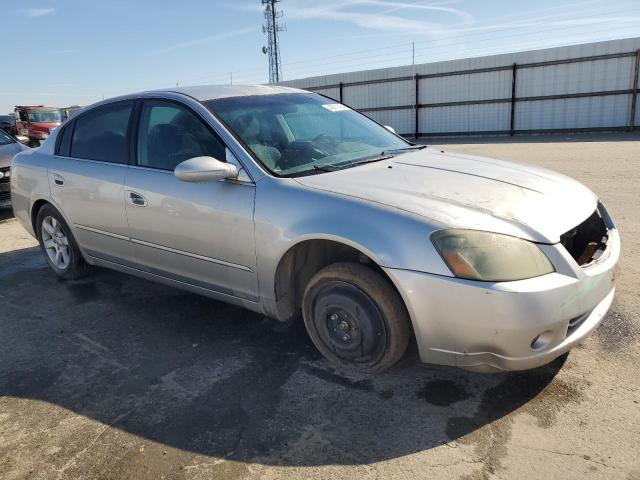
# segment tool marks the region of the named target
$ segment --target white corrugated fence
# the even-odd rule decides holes
[[[410,136],[547,132],[566,131],[630,130],[640,124],[640,104],[638,93],[640,54],[640,37],[586,44],[473,58],[312,77],[280,82],[284,85],[312,90],[331,97],[365,113],[380,123],[394,127],[399,133]]]

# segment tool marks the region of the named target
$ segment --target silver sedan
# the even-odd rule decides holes
[[[485,371],[526,369],[542,365],[569,351],[595,329],[611,305],[614,294],[614,273],[620,250],[619,235],[609,214],[595,194],[574,180],[551,171],[497,160],[452,153],[410,143],[363,115],[327,97],[291,88],[258,86],[184,87],[125,96],[91,105],[55,131],[39,149],[20,153],[13,161],[12,199],[16,217],[39,241],[52,270],[63,279],[75,279],[90,272],[92,266],[108,267],[233,303],[284,321],[302,318],[315,345],[334,365],[366,372],[380,372],[397,362],[414,336],[423,361]]]

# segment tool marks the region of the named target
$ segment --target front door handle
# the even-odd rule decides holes
[[[63,186],[64,184],[64,179],[60,174],[54,173],[52,175],[55,185],[59,186]]]
[[[135,192],[129,190],[128,195],[129,203],[136,206],[140,206],[142,207],[147,206],[147,202],[145,198],[141,195]]]

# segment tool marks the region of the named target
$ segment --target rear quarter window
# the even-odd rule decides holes
[[[74,122],[71,122],[63,127],[59,135],[58,146],[57,151],[57,155],[62,156],[68,157],[70,154],[71,139],[73,132]]]

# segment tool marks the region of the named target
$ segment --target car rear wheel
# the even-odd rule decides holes
[[[36,231],[41,248],[50,267],[59,277],[66,279],[78,279],[90,273],[90,267],[85,261],[81,253],[68,225],[60,213],[52,205],[45,205],[39,210],[36,221]]]
[[[367,373],[375,373],[383,371],[395,364],[404,355],[410,335],[410,320],[402,299],[387,279],[372,269],[362,265],[353,263],[337,263],[328,266],[314,275],[307,286],[303,299],[303,317],[308,332],[314,344],[327,359],[339,366]]]

